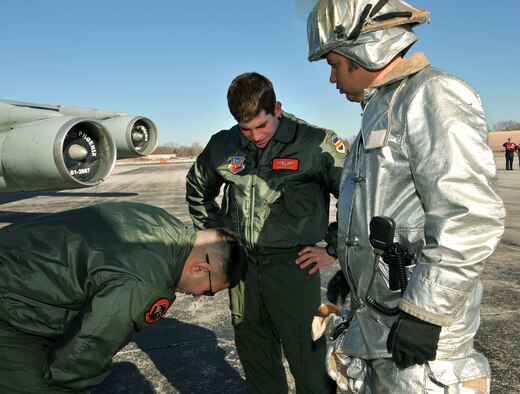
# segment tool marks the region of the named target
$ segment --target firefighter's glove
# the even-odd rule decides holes
[[[341,297],[341,305],[345,302],[346,298],[350,291],[350,288],[342,271],[343,270],[339,270],[329,281],[327,287],[327,298],[331,303],[336,304]]]
[[[416,364],[422,365],[427,361],[431,361],[435,359],[441,328],[441,327],[424,321],[401,311],[401,314],[391,327],[389,335],[387,339],[387,349],[392,355],[392,359],[398,367],[403,369]]]

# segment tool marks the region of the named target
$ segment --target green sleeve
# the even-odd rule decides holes
[[[322,170],[326,180],[329,192],[337,198],[339,195],[341,176],[343,168],[344,162],[349,152],[346,144],[342,142],[336,134],[330,130],[326,130],[326,136],[321,145],[322,153]]]
[[[143,309],[144,305],[153,289],[145,289],[140,282],[126,278],[109,282],[88,302],[84,304],[78,315],[74,318],[64,334],[58,339],[49,353],[47,364],[44,369],[44,380],[50,385],[61,389],[78,390],[88,390],[102,381],[109,373],[114,355],[131,340],[134,328],[133,317],[139,309]]]
[[[344,162],[349,152],[347,145],[342,142],[334,132],[327,130],[326,132],[326,136],[322,144],[323,155],[322,166],[324,175],[325,174],[329,192],[337,198],[338,198],[339,194],[341,175],[343,168]],[[330,223],[325,239],[325,243],[333,245],[337,250],[337,234],[338,232],[337,217],[336,213],[336,221],[331,223]]]
[[[210,161],[210,157],[209,147],[211,141],[206,148],[197,159],[189,171],[186,178],[186,198],[188,205],[191,218],[196,229],[203,229],[221,227],[220,214],[220,207],[216,200],[223,182]]]

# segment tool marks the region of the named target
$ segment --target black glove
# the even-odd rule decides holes
[[[339,298],[341,298],[342,305],[345,302],[346,298],[350,291],[350,288],[342,271],[340,270],[329,280],[327,288],[327,298],[332,304],[337,304]]]
[[[423,364],[427,361],[431,361],[435,359],[441,328],[442,327],[424,321],[417,318],[402,311],[401,314],[391,327],[387,340],[387,349],[392,354],[392,358],[397,366],[404,369],[415,364]]]

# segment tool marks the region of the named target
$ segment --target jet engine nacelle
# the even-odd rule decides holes
[[[32,111],[31,116],[40,118],[59,115],[78,116],[95,120],[104,125],[115,142],[117,149],[117,159],[144,156],[152,153],[155,149],[158,143],[158,133],[157,128],[153,121],[146,117],[140,116],[130,115],[126,113],[106,110],[63,105],[52,105],[20,102],[4,100],[0,100],[0,105],[9,105],[14,107],[9,115],[10,118],[16,119],[16,112],[29,109]],[[2,111],[0,111],[0,127],[2,124]]]
[[[109,130],[111,130],[111,135],[115,142],[117,150],[117,159],[134,157],[138,155],[147,155],[152,153],[156,148],[158,141],[158,135],[156,125],[149,119],[144,117],[128,115],[121,116],[99,121]]]
[[[110,133],[116,144],[118,159],[142,156],[150,154],[155,150],[158,142],[158,135],[157,128],[151,120],[145,117],[131,115],[124,113],[105,110],[77,107],[71,106],[57,105],[59,112],[65,115],[70,115],[83,116],[97,120],[105,126]]]
[[[0,123],[4,129],[0,133],[0,192],[27,191],[80,188],[97,185],[109,176],[115,164],[116,156],[116,145],[107,130],[100,122],[82,117],[66,116],[51,116],[44,119],[30,120],[34,115],[26,107],[27,117],[19,116],[11,127],[6,128],[6,116]],[[11,110],[2,104],[0,117]],[[17,109],[18,116],[23,113],[23,109]]]
[[[86,187],[96,185],[109,176],[115,164],[116,158],[136,157],[151,154],[158,144],[158,135],[156,125],[148,118],[119,112],[62,105],[52,105],[0,100],[0,192],[48,190]]]

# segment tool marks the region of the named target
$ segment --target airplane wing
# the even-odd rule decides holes
[[[54,190],[87,187],[97,185],[109,176],[113,169],[116,159],[141,156],[152,153],[158,143],[158,135],[156,125],[149,118],[124,113],[104,110],[58,105],[49,105],[0,100],[0,192]]]

